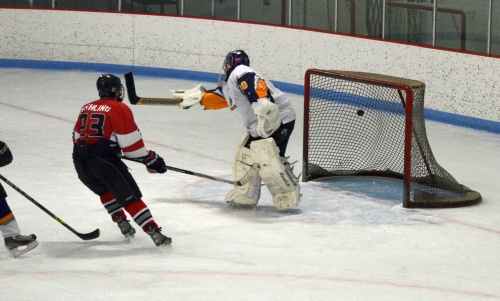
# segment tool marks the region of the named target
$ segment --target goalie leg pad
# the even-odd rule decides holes
[[[236,180],[241,180],[245,184],[242,186],[236,186],[225,196],[225,201],[232,205],[246,207],[255,207],[257,204],[260,197],[261,189],[261,179],[259,175],[256,171],[258,171],[254,165],[254,161],[252,151],[244,146],[249,137],[247,132],[241,140],[233,162],[233,178]]]
[[[259,174],[269,190],[272,196],[275,207],[279,210],[293,209],[299,206],[300,202],[300,187],[298,178],[293,173],[292,167],[290,165],[285,159],[279,156],[279,150],[273,138],[271,138],[255,141],[251,143],[251,149],[255,159],[255,162],[260,165],[260,169]]]

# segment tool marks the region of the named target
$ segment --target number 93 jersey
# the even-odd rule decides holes
[[[145,146],[139,129],[135,122],[133,114],[130,108],[126,105],[113,99],[105,98],[88,103],[81,108],[78,118],[73,131],[73,141],[76,145],[80,141],[84,140],[91,146],[101,139],[106,139],[118,144],[125,156],[132,158],[147,156],[148,152]]]

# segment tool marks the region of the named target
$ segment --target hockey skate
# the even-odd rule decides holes
[[[171,238],[166,236],[161,233],[161,228],[159,228],[155,229],[153,225],[149,225],[147,228],[147,232],[151,237],[156,246],[160,246],[164,245],[165,246],[171,244],[172,240]]]
[[[17,257],[33,249],[38,246],[38,242],[36,239],[36,235],[33,234],[29,235],[19,235],[11,237],[4,238],[5,246],[10,253],[10,257]]]
[[[119,213],[115,213],[113,216],[114,220],[115,219],[118,226],[121,232],[125,237],[130,238],[134,237],[134,235],[136,232],[136,231],[132,226],[129,221],[123,218]]]

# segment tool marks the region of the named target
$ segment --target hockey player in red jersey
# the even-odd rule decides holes
[[[149,209],[142,199],[142,194],[134,179],[121,159],[121,155],[145,164],[149,173],[163,173],[167,171],[163,158],[151,150],[146,149],[140,132],[135,122],[132,112],[128,106],[122,103],[124,95],[124,90],[120,78],[111,74],[103,74],[98,79],[96,84],[100,99],[88,103],[82,107],[73,131],[73,162],[79,178],[83,184],[100,197],[101,202],[116,223],[124,236],[129,237],[133,236],[136,231],[127,219],[126,211],[141,228],[145,232],[150,235],[156,246],[167,245],[171,243],[171,238],[162,234]]]
[[[201,84],[190,90],[171,90],[174,97],[184,99],[179,105],[184,109],[200,103],[206,110],[228,108],[238,117],[247,131],[239,143],[233,162],[233,177],[238,180],[255,172],[255,165],[260,167],[257,173],[251,176],[251,180],[243,186],[236,186],[226,196],[225,201],[233,205],[251,207],[256,206],[260,197],[262,180],[272,195],[275,207],[280,210],[292,209],[298,207],[300,200],[300,187],[298,179],[294,174],[292,168],[285,155],[286,150],[290,136],[294,128],[296,114],[286,94],[250,66],[250,60],[247,54],[242,50],[229,51],[224,60],[223,67],[223,78],[219,82],[218,87],[212,90],[206,90]]]
[[[29,251],[39,245],[34,234],[26,235],[21,235],[20,230],[13,213],[10,208],[6,200],[7,195],[0,182],[0,230],[4,238],[5,246],[12,257],[16,257]],[[6,143],[0,141],[0,168],[9,164],[13,161],[13,156]]]

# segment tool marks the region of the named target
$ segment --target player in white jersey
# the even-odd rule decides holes
[[[281,210],[292,209],[298,207],[300,200],[300,187],[299,182],[285,156],[287,145],[295,124],[296,114],[287,95],[280,90],[271,82],[250,66],[250,60],[247,54],[242,50],[233,50],[226,55],[223,65],[223,76],[217,88],[207,91],[201,84],[190,90],[172,90],[173,96],[184,99],[180,106],[186,109],[199,103],[208,110],[227,108],[234,112],[247,131],[239,143],[233,163],[233,177],[237,180],[244,178],[251,178],[244,186],[236,186],[226,196],[225,201],[233,205],[248,207],[255,207],[259,201],[262,180],[271,193],[275,207]]]

